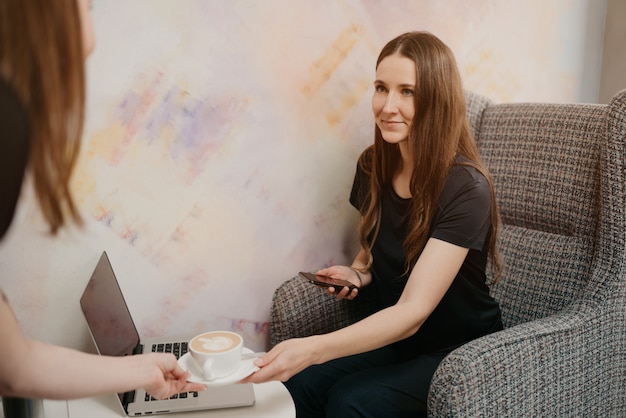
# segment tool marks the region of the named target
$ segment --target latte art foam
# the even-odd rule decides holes
[[[232,339],[225,337],[215,337],[213,338],[200,338],[198,339],[201,344],[202,349],[208,351],[222,351],[228,349],[232,344]]]
[[[196,337],[191,342],[191,347],[197,351],[207,353],[217,353],[230,350],[238,346],[240,342],[240,337],[236,335],[219,331],[217,332],[209,332]]]

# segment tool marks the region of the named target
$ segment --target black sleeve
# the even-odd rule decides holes
[[[362,164],[370,165],[371,163],[372,153],[370,149],[366,149],[359,158],[359,162],[357,163],[355,175],[349,201],[363,216],[369,205],[370,193],[370,184],[371,180],[368,173],[363,169]]]
[[[491,192],[486,179],[473,168],[458,167],[453,169],[440,198],[439,209],[436,214],[431,237],[440,239],[462,247],[478,250],[482,249],[491,226]]]
[[[349,200],[353,207],[354,207],[362,213],[364,206],[363,192],[365,188],[365,177],[363,172],[357,163],[357,166],[353,182]]]
[[[16,94],[4,80],[0,78],[0,131],[1,135],[0,144],[0,239],[4,236],[11,223],[21,188],[29,153],[29,140],[28,117]]]

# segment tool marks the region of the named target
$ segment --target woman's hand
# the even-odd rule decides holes
[[[144,388],[151,396],[157,399],[166,399],[176,394],[183,392],[201,391],[207,388],[203,384],[186,382],[189,376],[189,372],[184,371],[180,366],[174,356],[170,354],[156,353],[142,355],[136,357],[145,363],[146,368],[152,375],[149,379],[149,383]]]
[[[280,343],[267,353],[255,360],[254,364],[260,368],[260,369],[238,383],[262,383],[270,381],[286,381],[294,375],[313,364],[318,364],[322,362],[320,354],[316,348],[315,337],[306,337],[287,340]]]
[[[359,289],[362,285],[356,272],[348,266],[342,266],[338,265],[322,269],[316,272],[316,274],[338,279],[346,280],[352,283],[357,287],[351,290],[345,287],[341,289],[338,293],[334,287],[325,288],[328,295],[334,295],[338,300],[344,299],[353,300],[358,295]]]

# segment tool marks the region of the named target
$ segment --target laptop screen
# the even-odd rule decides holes
[[[116,356],[132,355],[135,349],[139,344],[139,336],[107,255],[104,251],[84,291],[80,301],[81,307],[98,350],[101,355]]]

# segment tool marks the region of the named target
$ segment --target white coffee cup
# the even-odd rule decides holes
[[[214,331],[205,332],[192,338],[189,343],[189,350],[193,359],[198,367],[202,372],[205,378],[210,381],[226,377],[235,372],[240,364],[243,344],[243,338],[235,332],[218,330]]]

